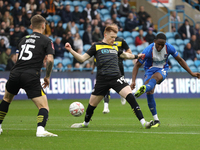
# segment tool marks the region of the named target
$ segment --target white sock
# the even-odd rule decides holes
[[[1,128],[1,123],[0,125],[0,130]]]
[[[89,122],[85,122],[84,120],[83,124],[86,126],[90,125],[89,124]]]
[[[153,115],[154,120],[159,120],[158,117],[157,113],[156,115]]]
[[[104,102],[104,109],[108,109],[108,105],[110,105],[108,103]]]
[[[45,130],[43,126],[38,126],[37,128],[37,132],[43,132]]]
[[[144,128],[144,123],[146,122],[144,118],[140,120],[141,123]]]

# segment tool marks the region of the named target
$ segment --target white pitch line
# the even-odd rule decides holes
[[[136,133],[151,134],[159,134],[174,135],[172,134],[177,135],[200,135],[200,133],[196,132],[197,133],[191,132],[158,132],[150,131],[152,132],[140,131],[142,132],[136,131],[124,131],[108,130],[89,130],[88,128],[88,130],[81,128],[82,129],[67,128],[65,129],[48,129],[50,132],[50,130],[53,131],[77,131],[82,132],[80,131],[85,132],[98,132],[113,133]],[[5,130],[35,130],[33,129],[27,129],[23,128],[25,129],[10,128],[7,128],[3,130],[7,131]],[[153,130],[151,129],[140,129],[143,130]]]

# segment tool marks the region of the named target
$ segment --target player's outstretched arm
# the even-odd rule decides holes
[[[86,61],[86,60],[90,58],[90,56],[86,53],[82,55],[73,50],[70,44],[68,43],[66,43],[65,46],[66,49],[80,62],[81,62],[81,63]]]
[[[138,71],[138,70],[142,65],[138,60],[134,66],[132,73],[132,81],[131,86],[130,84],[132,91],[135,87],[136,83],[135,82]]]
[[[123,52],[120,56],[121,58],[128,59],[136,59],[140,58],[144,56],[144,54],[140,54],[136,55],[125,52]]]
[[[52,54],[48,54],[47,57],[46,72],[46,76],[44,78],[44,83],[42,84],[43,88],[47,88],[45,87],[49,86],[50,81],[50,77],[54,63],[54,59]]]
[[[175,58],[182,67],[188,72],[191,76],[196,77],[199,79],[200,79],[200,73],[196,73],[192,72],[187,64],[183,58],[182,59],[179,55],[176,57]]]

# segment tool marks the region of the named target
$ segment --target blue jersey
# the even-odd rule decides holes
[[[144,68],[145,70],[149,69],[153,67],[160,68],[166,68],[170,67],[168,65],[168,58],[170,54],[174,57],[174,58],[178,56],[178,53],[172,45],[168,43],[165,43],[165,45],[161,51],[159,52],[156,50],[155,43],[153,43],[151,44],[143,50],[142,54],[145,54],[146,55],[138,60],[138,61],[143,64],[145,62]]]

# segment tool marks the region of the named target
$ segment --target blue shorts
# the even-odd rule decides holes
[[[163,79],[160,83],[164,80],[165,80],[166,76],[167,78],[168,72],[168,68],[158,68],[152,67],[154,68],[147,69],[145,72],[144,78],[144,82],[145,82],[151,78],[154,73],[158,72],[162,75]]]

